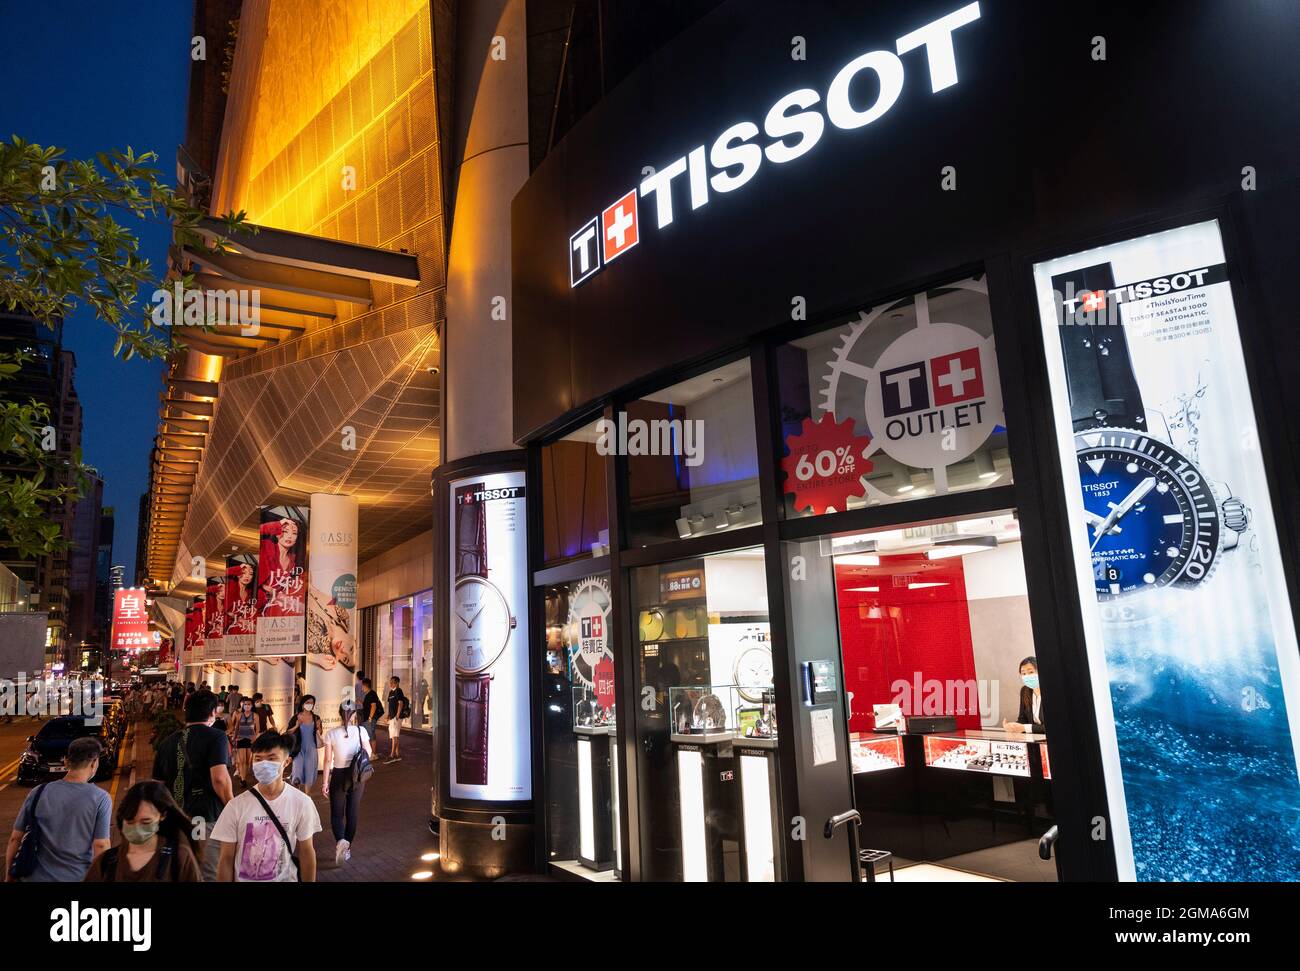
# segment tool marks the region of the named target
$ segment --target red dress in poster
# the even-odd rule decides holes
[[[260,535],[258,611],[260,617],[300,617],[305,615],[305,571],[302,564],[304,540],[298,522],[286,517],[261,523]]]
[[[236,635],[256,635],[257,600],[255,568],[250,562],[228,563],[225,602],[226,622],[224,632],[225,636]]]

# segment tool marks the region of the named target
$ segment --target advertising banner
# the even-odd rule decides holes
[[[262,507],[258,561],[258,585],[255,653],[259,656],[304,655],[306,636],[307,525],[308,511],[305,507]]]
[[[149,621],[145,594],[142,589],[119,589],[115,592],[111,642],[113,650],[140,650],[153,646],[153,639],[148,627]]]
[[[500,801],[531,799],[531,755],[529,714],[526,503],[523,471],[510,471],[453,480],[450,484],[451,585],[451,673],[454,710],[449,718],[451,751],[450,784],[452,797]]]
[[[1136,238],[1036,265],[1035,273],[1079,588],[1107,779],[1111,832],[1122,878],[1142,880],[1259,881],[1300,880],[1300,792],[1295,721],[1300,710],[1300,661],[1219,224],[1211,221]]]
[[[204,662],[205,654],[204,641],[206,596],[194,598],[187,609],[186,614],[186,642],[184,663],[188,666],[201,666]]]
[[[209,663],[221,660],[223,656],[223,639],[225,612],[224,608],[225,590],[225,577],[221,575],[211,575],[206,578],[205,619],[205,658]]]
[[[249,554],[240,554],[226,559],[223,637],[223,658],[233,664],[252,661],[255,657],[257,606],[257,556]]]
[[[359,662],[356,635],[357,611],[358,503],[350,496],[312,494],[310,502],[310,543],[311,557],[308,592],[306,692],[317,698],[316,712],[322,718],[324,731],[339,725],[338,706],[344,700],[353,697],[355,672]]]

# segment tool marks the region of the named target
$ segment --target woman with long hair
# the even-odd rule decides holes
[[[325,737],[325,758],[326,772],[323,783],[323,794],[329,799],[331,807],[331,827],[336,842],[335,863],[340,866],[351,857],[350,848],[355,837],[359,819],[359,810],[365,783],[354,783],[352,764],[359,751],[364,750],[372,760],[374,756],[368,735],[358,722],[358,710],[353,702],[345,702],[339,709],[341,725],[331,730]]]
[[[152,779],[139,782],[130,788],[123,797],[116,812],[116,823],[123,840],[120,844],[101,853],[92,863],[85,877],[85,882],[201,882],[202,877],[191,837],[191,821],[162,783]]]
[[[318,771],[318,751],[324,744],[321,719],[314,712],[316,700],[313,695],[307,694],[302,697],[285,733],[295,738],[296,751],[293,756],[290,783],[309,793],[316,782]]]
[[[286,517],[276,521],[263,523],[260,531],[258,613],[262,616],[297,616],[303,613],[305,580],[299,563],[300,527],[296,520]]]

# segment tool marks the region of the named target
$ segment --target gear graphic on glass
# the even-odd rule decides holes
[[[922,292],[911,298],[918,326],[900,336],[894,333],[882,341],[876,338],[884,328],[879,322],[886,313],[899,307],[903,301],[894,301],[878,305],[867,311],[859,311],[857,320],[848,322],[833,353],[823,380],[820,409],[838,423],[850,419],[870,437],[871,443],[863,453],[863,460],[880,452],[889,453],[884,436],[877,436],[866,418],[871,410],[867,401],[879,362],[897,344],[923,326],[970,329],[966,326],[930,322],[928,293]],[[863,467],[861,484],[866,504],[895,501],[898,497],[880,489],[867,480],[866,473],[873,470],[869,460]],[[929,469],[934,478],[934,493],[947,493],[947,465],[965,456],[957,455],[948,464],[922,465],[900,462],[915,468]],[[967,279],[944,284],[944,290],[961,289],[987,295],[987,286],[984,280]],[[1000,391],[996,411],[1001,412]],[[994,374],[993,387],[998,385]]]

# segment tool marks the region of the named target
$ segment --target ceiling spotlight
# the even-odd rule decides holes
[[[959,537],[936,541],[932,548],[925,551],[926,557],[931,560],[962,556],[994,549],[998,546],[998,539],[994,536],[972,536],[968,537]]]
[[[975,464],[977,472],[979,478],[984,480],[995,479],[999,477],[999,473],[996,471],[991,454],[987,452],[978,452],[975,456]]]
[[[912,491],[915,487],[911,480],[910,474],[905,470],[901,468],[893,472],[893,481],[896,493],[903,494]]]
[[[411,879],[416,880],[427,880],[433,877],[433,871],[429,870],[423,870],[415,872],[411,875]]]
[[[837,564],[848,566],[861,566],[874,567],[880,565],[880,559],[879,555],[872,554],[852,553],[850,554],[837,555],[835,558]]]

